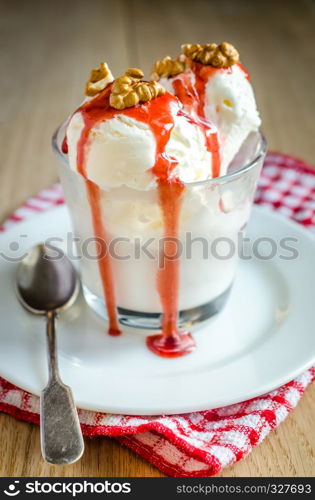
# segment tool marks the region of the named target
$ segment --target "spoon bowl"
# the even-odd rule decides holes
[[[78,416],[70,387],[64,384],[59,376],[56,340],[55,325],[57,313],[69,306],[75,301],[79,291],[79,282],[77,274],[70,261],[61,250],[56,247],[40,244],[30,250],[18,267],[16,278],[16,293],[21,304],[31,313],[46,316],[46,329],[47,337],[49,378],[48,383],[41,393],[40,404],[41,447],[43,456],[47,462],[54,464],[65,465],[73,463],[82,456],[84,449],[84,444]]]
[[[72,305],[76,298],[79,290],[79,282],[77,274],[72,264],[62,251],[56,247],[39,244],[31,249],[18,267],[16,279],[16,290],[18,298],[24,307],[35,314],[45,314],[51,310],[59,311]]]

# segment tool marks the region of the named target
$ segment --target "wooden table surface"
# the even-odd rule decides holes
[[[147,72],[156,59],[168,54],[177,55],[181,43],[230,40],[239,48],[243,62],[250,71],[263,121],[263,127],[271,148],[296,155],[314,164],[314,127],[315,97],[314,86],[315,3],[311,0],[266,0],[259,2],[248,0],[193,1],[179,0],[160,0],[155,3],[142,0],[92,0],[43,1],[37,0],[1,2],[1,81],[0,194],[0,220],[4,218],[28,197],[56,180],[56,165],[50,149],[50,138],[55,128],[82,100],[82,90],[90,69],[103,60],[108,61],[115,75],[121,74],[128,66],[139,66]],[[44,463],[40,455],[38,427],[0,415],[0,476],[163,476],[159,471],[113,440],[104,437],[86,441],[86,450],[81,462],[67,467],[55,467]],[[224,471],[220,476],[314,476],[315,437],[313,416],[315,412],[315,386],[308,389],[298,406],[282,425],[267,438],[247,459]]]

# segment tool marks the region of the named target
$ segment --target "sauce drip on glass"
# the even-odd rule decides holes
[[[99,109],[91,107],[92,102],[82,106],[81,110],[84,121],[84,126],[77,147],[77,167],[78,171],[86,180],[86,185],[88,198],[91,210],[91,214],[94,233],[98,247],[98,264],[108,316],[109,323],[108,334],[115,336],[121,333],[117,316],[117,312],[113,274],[110,256],[107,251],[108,244],[108,240],[102,214],[101,203],[101,191],[98,185],[87,179],[86,163],[90,145],[90,132],[91,128],[95,127],[101,118],[101,114]]]

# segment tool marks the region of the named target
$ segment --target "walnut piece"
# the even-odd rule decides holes
[[[203,45],[199,44],[187,44],[182,46],[182,50],[185,55],[194,61],[199,62],[205,65],[210,65],[217,68],[225,67],[229,67],[235,64],[239,61],[239,54],[233,45],[227,42],[223,42],[218,45],[214,43],[206,44]]]
[[[106,62],[102,62],[98,68],[92,69],[89,80],[86,84],[85,91],[86,96],[94,96],[100,92],[110,83],[114,80],[113,76]]]
[[[149,82],[141,81],[144,75],[140,69],[136,68],[131,68],[126,71],[124,75],[114,81],[111,91],[109,103],[112,107],[119,110],[135,106],[141,102],[146,102],[165,93],[165,89],[157,82]]]
[[[185,63],[179,59],[173,59],[169,56],[166,56],[164,59],[156,61],[152,69],[151,76],[151,80],[158,80],[162,77],[166,77],[166,78],[177,75],[183,72],[185,68]]]

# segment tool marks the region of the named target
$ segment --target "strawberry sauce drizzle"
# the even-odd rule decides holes
[[[210,66],[204,66],[198,63],[191,63],[195,78],[195,85],[191,80],[189,74],[185,73],[181,73],[177,77],[173,79],[172,85],[175,94],[182,103],[187,111],[196,121],[202,129],[205,137],[206,146],[212,157],[212,177],[218,177],[220,174],[220,153],[218,137],[211,124],[206,118],[205,114],[206,84],[209,78],[218,70]]]
[[[179,216],[185,187],[178,177],[170,175],[177,164],[175,159],[167,155],[165,150],[174,126],[174,120],[170,110],[170,103],[176,102],[176,98],[170,94],[166,94],[141,105],[124,109],[120,113],[147,124],[151,129],[156,141],[156,154],[155,163],[151,170],[157,179],[159,201],[163,217],[165,242],[164,248],[161,256],[163,264],[159,269],[157,275],[157,286],[160,297],[163,312],[162,333],[147,337],[147,345],[154,353],[166,357],[177,357],[189,353],[195,348],[195,344],[190,334],[179,332],[177,325],[178,316],[179,258],[174,258],[174,242],[178,237]],[[109,318],[109,334],[116,335],[120,333],[117,316],[117,310],[114,289],[114,282],[110,257],[106,252],[106,245],[107,237],[101,210],[101,190],[96,184],[87,179],[86,162],[90,146],[90,130],[96,128],[101,123],[114,117],[118,112],[109,106],[110,85],[105,90],[92,100],[83,104],[78,111],[83,115],[84,125],[77,147],[77,164],[78,172],[85,177],[93,223],[94,233],[98,241],[103,241],[102,256],[99,260],[99,267]]]
[[[248,80],[250,80],[250,75],[248,71],[246,69],[241,63],[237,63],[237,66],[242,70],[245,75],[245,78]]]
[[[98,263],[102,284],[104,296],[106,302],[109,324],[108,333],[113,336],[121,334],[118,321],[113,276],[110,256],[107,251],[107,245],[108,239],[102,218],[101,203],[101,189],[94,183],[87,179],[86,164],[87,155],[90,147],[90,136],[89,138],[90,129],[98,123],[93,114],[89,113],[82,107],[81,111],[84,121],[84,126],[77,147],[77,167],[78,171],[86,180],[86,185],[89,203],[91,210],[92,221],[96,242],[100,245]]]
[[[68,146],[67,137],[65,134],[65,136],[62,143],[61,149],[64,154],[68,154]]]
[[[164,236],[165,238],[163,252],[160,258],[160,266],[157,277],[157,286],[162,306],[163,312],[162,334],[154,335],[147,337],[147,345],[155,353],[165,357],[178,357],[187,354],[195,349],[195,343],[190,334],[179,332],[177,325],[178,319],[178,296],[179,274],[179,258],[177,255],[178,247],[176,243],[178,240],[178,228],[180,212],[184,190],[185,188],[182,182],[176,178],[169,180],[166,178],[160,177],[158,181],[159,198],[164,220]]]

